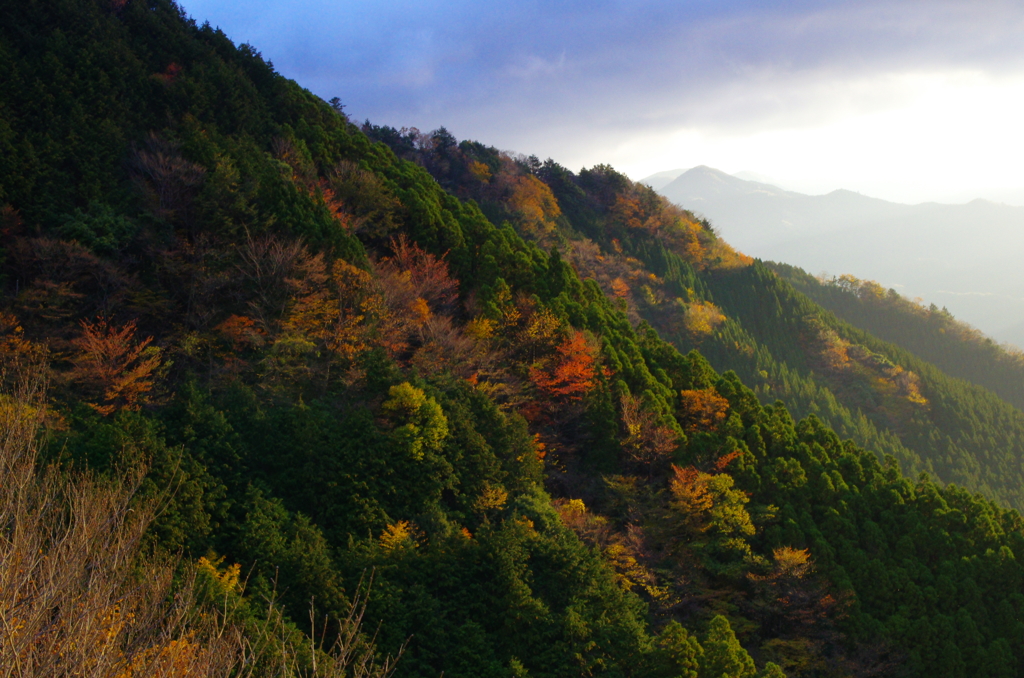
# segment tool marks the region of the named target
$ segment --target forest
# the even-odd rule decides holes
[[[325,102],[277,73],[255,48],[188,18],[172,0],[32,0],[0,6],[0,409],[0,669],[11,676],[425,676],[728,678],[1024,675],[1024,414],[1013,376],[1020,360],[932,310],[912,309],[855,279],[828,282],[736,252],[706,222],[604,164],[578,171],[452,135],[351,121],[339,101]]]

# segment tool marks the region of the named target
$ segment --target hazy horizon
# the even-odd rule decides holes
[[[813,182],[803,182],[798,179],[785,179],[769,176],[753,170],[746,169],[732,172],[704,164],[683,168],[679,167],[653,173],[644,177],[631,177],[635,182],[650,183],[648,179],[662,175],[671,175],[673,179],[689,171],[703,167],[722,172],[738,179],[770,185],[785,191],[810,196],[824,196],[836,191],[851,190],[841,186],[826,188],[817,187]],[[976,196],[963,199],[941,200],[926,200],[911,202],[883,198],[858,191],[852,191],[866,197],[879,199],[903,205],[918,205],[928,203],[934,203],[950,205],[963,205],[977,200],[981,200],[1018,207],[1024,206],[1024,188],[1019,191],[1010,192],[1002,199],[989,197],[985,198]],[[657,190],[671,180],[656,181],[653,187]]]
[[[1019,275],[1018,254],[1024,247],[1024,208],[979,199],[963,204],[923,203],[915,205],[886,201],[868,195],[843,192],[815,195],[767,187],[763,177],[752,180],[703,166],[682,171],[667,171],[649,178],[649,184],[667,198],[709,219],[726,241],[752,257],[795,265],[814,275],[825,272],[832,275],[851,274],[862,279],[873,280],[910,298],[947,308],[954,316],[995,339],[1024,349],[1024,279]]]

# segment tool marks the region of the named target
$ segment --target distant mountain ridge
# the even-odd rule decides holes
[[[1024,249],[1024,208],[979,200],[959,205],[928,203],[909,205],[890,202],[842,189],[823,195],[807,195],[739,178],[704,165],[682,172],[666,183],[662,180],[671,173],[660,173],[645,181],[665,197],[708,218],[730,243],[752,256],[794,264],[812,272],[847,273],[876,280],[910,298],[921,297],[927,302],[948,308],[955,315],[1001,341],[1024,345],[1024,277],[1018,274],[1017,254]]]
[[[650,186],[656,190],[659,190],[670,183],[687,170],[681,168],[679,169],[671,170],[659,172],[649,176],[641,181]]]

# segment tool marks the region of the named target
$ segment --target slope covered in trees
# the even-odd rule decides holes
[[[893,455],[909,475],[925,471],[1018,508],[1024,507],[1024,416],[990,392],[950,377],[896,344],[886,343],[843,322],[792,287],[763,264],[737,254],[717,237],[710,226],[604,165],[574,174],[553,162],[524,157],[515,158],[473,142],[458,143],[443,129],[430,134],[376,127],[367,122],[363,130],[430,170],[440,183],[465,198],[475,199],[492,218],[514,224],[524,237],[558,248],[584,277],[593,277],[637,322],[643,318],[682,351],[698,348],[720,370],[735,370],[765,403],[780,397],[799,416],[815,413],[841,435],[884,455]],[[522,187],[533,183],[549,190],[551,206],[543,220],[523,210]]]
[[[907,299],[892,290],[886,290],[877,283],[847,275],[820,280],[795,267],[771,262],[771,267],[800,291],[844,320],[885,340],[897,344],[955,377],[973,382],[990,390],[1019,409],[1024,409],[1024,357],[1016,347],[998,344],[974,328],[954,318],[949,312],[934,305],[927,307]]]
[[[0,47],[9,77],[0,84],[3,290],[0,338],[5,374],[43,374],[50,388],[34,400],[5,387],[0,402],[5,441],[33,416],[42,430],[33,442],[48,473],[112,484],[137,476],[129,504],[154,516],[118,562],[135,565],[126,581],[150,581],[149,562],[199,574],[200,592],[186,602],[195,619],[212,619],[239,634],[239,647],[270,646],[246,671],[260,675],[324,675],[332,660],[309,644],[353,637],[362,598],[379,658],[400,653],[399,676],[733,676],[1016,675],[1024,669],[1024,524],[1018,513],[963,489],[905,477],[887,449],[922,464],[895,434],[843,408],[814,366],[827,351],[785,353],[788,338],[820,326],[784,311],[760,316],[733,299],[748,287],[780,298],[780,310],[805,302],[759,265],[728,248],[710,229],[604,166],[574,175],[550,162],[508,157],[441,131],[431,134],[352,125],[341,112],[274,73],[253,49],[190,21],[168,0],[64,0],[3,6]],[[105,635],[120,674],[169,642],[207,657],[216,638],[183,625],[133,645],[130,633]],[[932,395],[894,371],[887,416]],[[842,440],[822,420],[846,415],[870,447]],[[12,511],[0,540],[8,550],[25,519]],[[0,633],[13,638],[23,618],[6,604]],[[843,341],[873,379],[895,367],[863,357]],[[26,637],[4,669],[41,649]],[[91,608],[110,628],[110,606]],[[776,395],[792,396],[798,422]],[[43,561],[60,555],[45,541]]]

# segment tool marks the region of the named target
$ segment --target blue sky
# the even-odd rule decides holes
[[[444,125],[459,138],[472,138],[500,148],[552,158],[573,169],[607,161],[636,179],[661,170],[707,164],[729,172],[754,171],[800,191],[823,192],[841,187],[895,200],[956,202],[980,196],[1024,205],[1024,133],[1019,122],[1024,103],[1024,3],[926,0],[875,2],[600,1],[584,2],[347,1],[183,0],[184,10],[198,21],[220,26],[235,42],[250,42],[284,74],[325,98],[339,96],[354,119],[427,130]]]

